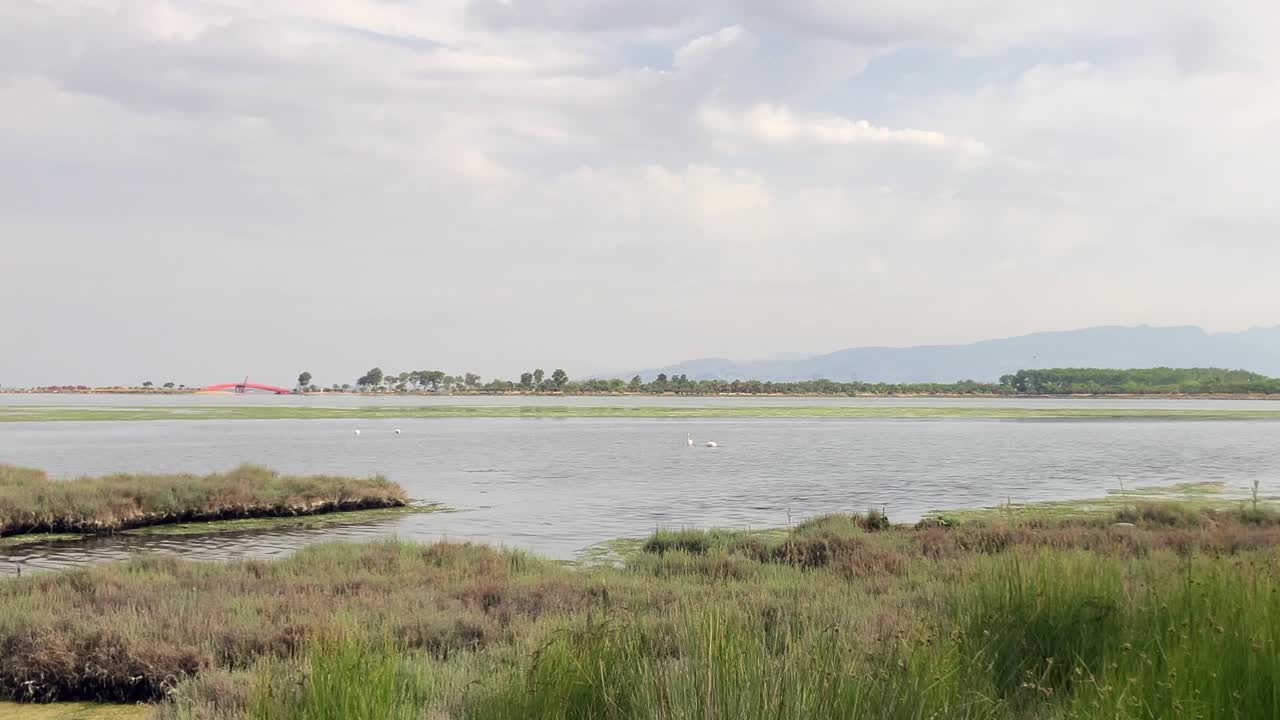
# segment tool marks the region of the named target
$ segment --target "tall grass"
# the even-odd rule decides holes
[[[959,644],[970,666],[985,668],[997,693],[1025,712],[1037,707],[1066,718],[1259,718],[1280,716],[1280,595],[1275,554],[1253,555],[1228,561],[1199,557],[1178,557],[1167,553],[1143,562],[1083,553],[1046,553],[1030,558],[991,558],[976,576],[974,589],[960,595],[956,605]]]
[[[1116,646],[1125,620],[1126,599],[1116,562],[1098,563],[1094,556],[1063,552],[1027,558],[1015,555],[990,562],[970,580],[970,591],[959,595],[955,612],[958,623],[957,636],[970,651],[970,662],[988,668],[993,688],[1006,699],[1033,700],[1070,692],[1076,679],[1101,670],[1103,661]]]
[[[246,715],[254,720],[349,720],[357,718],[384,720],[418,720],[431,700],[430,687],[418,676],[418,667],[400,655],[389,641],[363,638],[343,637],[318,641],[309,648],[297,666],[275,663],[266,665],[257,691],[251,696]]]
[[[684,720],[739,718],[746,720],[807,720],[817,718],[996,718],[1002,711],[1001,704],[972,691],[935,656],[911,645],[880,649],[869,657],[856,638],[842,636],[834,627],[807,626],[781,638],[771,636],[757,620],[729,603],[684,610],[671,637],[644,619],[632,618],[583,623],[556,631],[515,674],[465,705],[457,717],[478,720],[512,720],[534,718],[553,720],[628,720],[646,718]]]
[[[404,505],[406,496],[402,488],[382,477],[362,479],[328,476],[286,476],[261,466],[243,465],[228,472],[205,475],[177,474],[162,475],[122,474],[54,481],[41,471],[0,464],[0,536],[37,532],[74,533],[102,533],[148,525],[205,520],[294,515]]]
[[[1167,718],[1172,717],[1223,718],[1280,718],[1280,588],[1276,580],[1276,557],[1272,555],[1227,563],[1188,559],[1181,575],[1158,577],[1143,573],[1124,619],[1123,631],[1113,642],[1105,662],[1078,682],[1069,717]]]

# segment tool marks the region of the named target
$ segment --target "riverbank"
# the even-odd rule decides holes
[[[409,503],[402,487],[382,477],[359,478],[283,475],[259,466],[243,465],[228,472],[203,475],[120,474],[55,481],[39,470],[0,465],[0,541],[27,537],[47,541],[123,532],[145,528],[284,517],[293,518],[354,511],[405,507]]]
[[[520,553],[464,544],[330,544],[308,548],[286,559],[213,564],[154,558],[0,581],[0,695],[31,700],[151,701],[160,720],[349,717],[525,720],[529,718],[955,718],[1274,717],[1280,707],[1273,681],[1280,669],[1280,516],[1265,506],[1199,507],[1134,497],[1109,514],[1074,518],[1001,515],[897,527],[875,514],[825,516],[769,533],[662,531],[637,544],[611,565],[565,566]]]
[[[632,419],[826,419],[1115,420],[1280,420],[1280,405],[1273,409],[1209,409],[1090,407],[1081,406],[1049,408],[989,405],[967,407],[794,405],[754,406],[591,406],[587,405],[523,406],[458,405],[326,407],[286,405],[249,405],[245,406],[179,406],[87,408],[18,406],[0,407],[0,422],[85,422],[98,421],[339,419],[356,420],[459,418]]]

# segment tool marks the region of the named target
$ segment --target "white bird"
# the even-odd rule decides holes
[[[401,434],[401,429],[397,428],[396,428],[394,432],[398,435]]]
[[[708,441],[705,443],[705,447],[711,448],[715,448],[718,447],[718,443],[714,441]]]
[[[361,433],[362,432],[358,429],[356,429],[353,434],[357,436],[359,436]]]
[[[694,446],[694,442],[691,437],[691,434],[687,434],[687,446],[691,447]]]

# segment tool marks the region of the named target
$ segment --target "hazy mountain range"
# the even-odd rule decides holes
[[[856,347],[818,355],[784,355],[762,361],[741,362],[720,358],[696,359],[665,367],[615,374],[620,378],[638,374],[648,381],[660,373],[688,376],[692,379],[752,379],[781,381],[823,378],[839,381],[896,382],[951,382],[964,379],[995,381],[1002,375],[1020,369],[1066,367],[1120,368],[1171,367],[1214,367],[1249,370],[1272,376],[1280,376],[1280,326],[1253,329],[1234,333],[1208,333],[1197,326],[1155,327],[1145,325],[1134,327],[1107,326],[1065,331],[1044,332],[959,345],[928,345],[908,347]]]

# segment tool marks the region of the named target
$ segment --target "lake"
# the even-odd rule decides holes
[[[912,521],[931,510],[1099,496],[1118,487],[1155,486],[1191,481],[1221,481],[1244,489],[1257,478],[1268,492],[1280,482],[1280,421],[1051,421],[827,419],[578,419],[434,418],[362,420],[356,437],[351,420],[197,420],[0,423],[0,462],[43,468],[58,477],[115,472],[209,472],[252,461],[290,473],[383,474],[402,484],[414,498],[442,502],[457,510],[333,528],[188,537],[109,539],[73,544],[0,549],[0,572],[122,557],[135,552],[163,552],[208,559],[276,555],[322,539],[387,536],[483,541],[568,559],[587,546],[615,537],[644,535],[659,526],[773,527],[820,513],[884,507],[893,521]],[[1274,407],[1264,401],[787,399],[557,398],[557,402],[575,404],[805,404],[970,405],[992,403],[1039,407],[1075,406],[1204,408],[1208,409]],[[0,406],[21,404],[96,406],[298,402],[312,399],[217,396],[26,396],[0,396]],[[405,399],[343,397],[321,398],[318,404],[367,402],[386,406]],[[446,403],[529,404],[529,398],[453,398]],[[715,440],[720,448],[687,447],[686,433],[699,442]],[[440,401],[415,397],[409,405]]]

